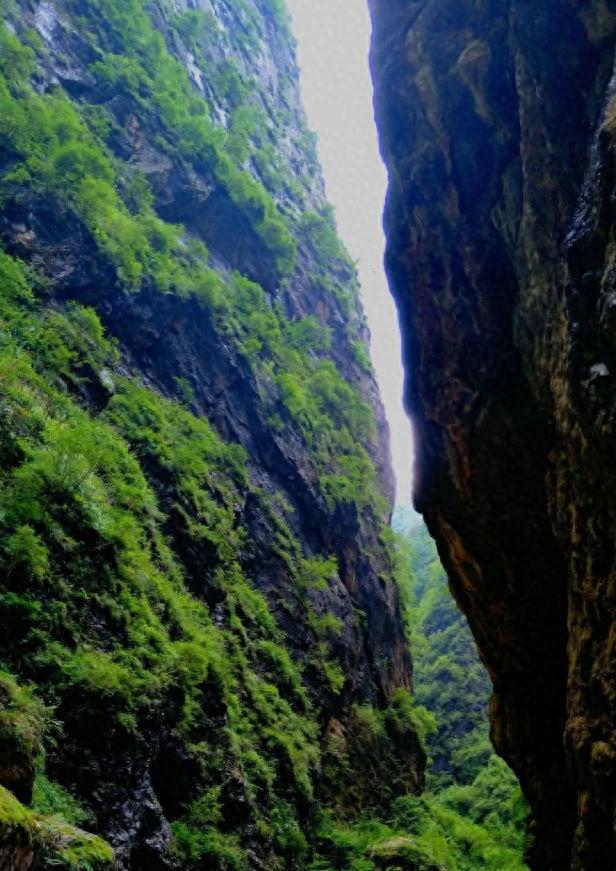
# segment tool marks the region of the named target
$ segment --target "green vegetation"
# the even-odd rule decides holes
[[[63,695],[78,696],[84,712],[114,711],[118,726],[130,734],[173,687],[185,696],[178,728],[203,770],[203,793],[173,824],[176,851],[188,862],[210,861],[220,868],[245,868],[243,849],[237,838],[219,831],[219,790],[215,782],[222,756],[236,759],[264,841],[272,840],[281,854],[296,859],[308,853],[306,838],[295,807],[278,793],[276,784],[292,777],[296,794],[312,801],[314,773],[319,759],[316,728],[298,667],[291,659],[264,599],[248,584],[236,559],[246,535],[235,521],[235,508],[250,488],[242,449],[222,443],[206,421],[128,380],[116,379],[116,391],[101,419],[92,419],[65,393],[79,370],[86,379],[115,358],[116,349],[106,340],[93,311],[72,306],[51,316],[35,302],[28,275],[16,260],[0,254],[0,275],[2,287],[0,377],[3,398],[0,446],[5,473],[2,484],[5,581],[0,596],[3,618],[17,627],[17,650],[4,649],[4,657],[27,654],[38,695],[61,707]],[[134,456],[173,479],[177,501],[165,509],[181,526],[182,534],[208,554],[211,586],[225,596],[228,628],[215,629],[205,608],[185,591],[180,570],[160,533],[161,510]],[[301,608],[311,614],[308,593],[326,588],[337,567],[334,559],[305,559],[284,522],[278,517],[280,547],[294,576]],[[70,823],[88,822],[88,813],[66,789],[39,773],[34,784],[34,807],[43,814],[59,814]],[[314,667],[321,669],[333,692],[340,692],[344,678],[339,664],[327,656],[328,645],[340,631],[340,621],[331,614],[314,612],[309,619],[316,637]],[[5,685],[35,754],[41,753],[43,709],[6,677]],[[227,727],[216,735],[201,696],[205,685],[215,690],[226,710]],[[63,862],[75,869],[92,843],[77,841],[62,849]],[[402,720],[413,716],[400,697],[385,716],[389,728],[401,728]],[[296,345],[317,328],[311,323],[293,330]],[[19,567],[23,581],[18,595],[13,591],[10,577]],[[44,611],[37,606],[42,589],[48,602]],[[87,858],[94,869],[104,856]]]
[[[410,869],[422,871],[524,871],[525,829],[527,810],[516,779],[505,763],[494,754],[487,736],[488,681],[480,663],[467,625],[452,600],[432,541],[417,515],[399,510],[393,524],[401,533],[395,542],[397,553],[397,574],[414,655],[416,702],[402,692],[395,694],[389,709],[380,713],[366,705],[355,708],[353,728],[360,737],[360,758],[350,760],[350,770],[356,777],[365,756],[373,763],[388,745],[392,722],[411,722],[413,733],[420,735],[431,761],[424,795],[407,794],[385,801],[376,813],[365,813],[349,826],[347,812],[322,811],[316,833],[318,852],[309,866],[310,871],[376,871],[383,868]],[[328,752],[344,753],[344,745],[336,746],[334,741]],[[344,767],[334,769],[339,785]],[[384,536],[393,545],[392,535]]]
[[[359,340],[354,340],[351,344],[352,349],[356,362],[363,371],[370,375],[374,375],[374,370],[370,356],[363,342]]]
[[[4,147],[20,158],[2,178],[0,193],[5,199],[25,185],[40,193],[48,192],[58,197],[78,215],[92,234],[102,252],[115,266],[119,278],[128,289],[136,290],[147,277],[162,291],[174,290],[183,295],[193,293],[213,303],[218,283],[212,274],[208,274],[203,263],[181,241],[181,230],[165,224],[146,208],[133,215],[119,195],[116,174],[111,157],[95,137],[68,98],[59,90],[39,96],[22,80],[17,80],[16,73],[5,60],[5,50],[14,55],[20,49],[24,55],[24,61],[16,67],[22,71],[33,62],[33,50],[22,46],[3,25],[0,29],[0,116],[0,132]],[[201,275],[194,274],[199,265],[204,268]]]
[[[455,784],[469,784],[494,756],[488,735],[487,709],[491,690],[488,677],[479,659],[475,645],[463,615],[457,608],[452,598],[432,540],[422,526],[417,525],[410,535],[403,536],[399,543],[402,574],[411,570],[411,584],[405,579],[410,640],[415,654],[415,678],[418,700],[436,715],[438,728],[431,742],[432,763],[431,783],[440,789]]]
[[[42,752],[43,741],[49,713],[39,700],[35,698],[31,690],[19,685],[9,673],[2,671],[0,675],[0,745],[6,755],[20,756],[28,767],[33,767]]]
[[[289,17],[287,8],[284,0],[265,0],[265,5],[272,16],[276,24],[280,26],[287,26],[289,22]]]
[[[26,843],[32,843],[34,831],[34,815],[25,807],[7,790],[0,785],[0,824],[11,826],[21,831],[23,837]]]
[[[201,40],[205,36],[209,39],[215,38],[218,29],[216,19],[212,14],[200,9],[188,9],[176,14],[171,21],[172,26],[182,38],[187,46],[195,53],[199,53]]]
[[[168,374],[172,399],[152,389],[150,375],[106,333],[95,309],[67,299],[44,255],[37,257],[48,277],[0,250],[0,619],[7,632],[0,642],[0,747],[15,771],[14,789],[31,807],[0,790],[0,821],[10,822],[23,845],[43,838],[49,866],[71,871],[109,871],[113,862],[109,845],[74,826],[97,827],[98,795],[119,787],[105,741],[137,760],[164,735],[180,766],[181,797],[166,783],[165,810],[173,832],[171,860],[187,871],[240,871],[250,866],[249,846],[271,870],[368,871],[384,867],[450,871],[521,871],[524,808],[512,776],[489,749],[485,719],[486,681],[465,628],[449,600],[429,542],[415,539],[396,553],[387,529],[376,544],[385,598],[390,600],[395,566],[416,662],[416,695],[400,688],[383,702],[349,704],[348,633],[362,633],[366,615],[356,606],[352,626],[339,599],[338,559],[313,541],[303,553],[294,509],[257,470],[241,445],[224,441],[210,421],[193,413],[203,398],[189,367]],[[251,393],[255,414],[269,422],[271,440],[301,456],[296,465],[317,514],[379,529],[386,512],[371,454],[376,438],[372,409],[339,367],[341,334],[353,363],[368,374],[373,370],[363,341],[354,267],[337,236],[331,208],[301,211],[310,180],[289,172],[288,150],[315,168],[315,140],[301,125],[290,148],[279,147],[280,121],[261,107],[241,53],[212,62],[211,44],[224,39],[212,14],[131,0],[67,0],[87,53],[97,104],[39,83],[48,47],[32,33],[0,25],[0,197],[4,205],[55,215],[76,233],[94,266],[85,283],[107,282],[114,307],[166,302],[212,331],[228,365]],[[164,221],[159,197],[126,149],[134,120],[154,152],[184,179],[197,177],[222,200],[263,261],[264,286],[225,266],[187,228]],[[231,3],[242,25],[242,52],[257,52],[264,34],[276,40],[288,25],[283,1]],[[63,738],[78,744],[82,736],[99,745],[96,797],[78,759],[58,766]],[[432,757],[428,793],[416,797],[418,773],[399,766],[402,748]],[[314,285],[316,303],[309,308],[293,303],[294,280]],[[179,40],[194,56],[185,66],[176,49]]]
[[[309,446],[328,506],[352,501],[362,510],[371,505],[381,514],[375,471],[366,449],[375,438],[371,410],[328,358],[329,332],[313,316],[290,323],[280,303],[273,306],[260,286],[236,273],[226,282],[207,265],[208,253],[200,242],[185,239],[183,228],[166,224],[153,213],[151,196],[143,176],[133,172],[121,176],[107,148],[60,89],[45,95],[36,94],[26,82],[34,66],[34,52],[4,28],[0,32],[9,62],[0,61],[0,122],[7,147],[21,158],[3,178],[1,190],[6,198],[25,185],[58,196],[87,226],[104,256],[110,259],[126,289],[135,291],[149,281],[160,291],[193,297],[215,312],[221,330],[232,336],[259,376],[265,393],[277,393],[282,406]],[[118,5],[110,0],[90,0],[91,13],[106,41],[123,52],[107,64],[97,62],[94,72],[112,87],[127,87],[140,107],[157,105],[164,121],[167,113],[173,116],[168,125],[176,149],[187,150],[185,125],[198,139],[201,121],[213,144],[206,148],[205,132],[193,148],[201,161],[209,154],[218,162],[215,132],[204,114],[204,102],[195,95],[182,65],[167,52],[138,0]],[[88,335],[97,325],[83,321],[89,316],[76,306],[71,324],[59,321],[43,340],[48,353],[67,353],[63,374],[74,371],[75,342],[89,342],[94,354],[102,336]],[[321,263],[349,260],[336,236],[331,215],[304,214],[299,225]],[[271,202],[254,193],[247,196],[264,236],[284,260],[286,256]],[[227,178],[229,191],[256,184],[249,176],[234,170],[226,155],[217,170]],[[357,361],[367,370],[370,363],[360,342],[353,345]],[[239,108],[244,125],[256,122],[254,114]],[[58,328],[70,329],[74,335],[55,341]],[[284,420],[273,401],[272,416]]]
[[[81,830],[77,830],[61,822],[56,818],[52,817],[45,820],[45,851],[51,855],[47,861],[49,866],[58,868],[62,871],[109,871],[116,866],[112,849],[104,840]]]
[[[33,786],[32,807],[38,814],[50,816],[58,816],[69,823],[75,825],[81,825],[92,822],[92,815],[81,806],[71,794],[59,784],[49,780],[43,773],[39,772],[36,777]]]
[[[340,240],[337,236],[332,207],[327,207],[322,214],[311,212],[305,212],[301,217],[299,225],[300,231],[305,237],[314,251],[322,262],[339,260],[349,263],[348,255],[344,249]]]
[[[414,677],[417,700],[434,715],[437,727],[428,740],[431,762],[427,793],[420,799],[399,799],[394,808],[394,821],[409,827],[421,842],[431,843],[433,852],[447,869],[488,869],[496,871],[519,871],[524,868],[526,806],[515,777],[504,762],[495,755],[488,738],[487,712],[491,689],[466,621],[451,597],[434,543],[417,516],[399,513],[393,524],[404,531],[399,541],[402,586],[406,585],[407,613],[415,666]]]
[[[154,28],[141,0],[122,2],[118,0],[88,0],[89,23],[97,29],[100,43],[108,52],[106,59],[95,64],[92,71],[107,87],[109,93],[129,93],[146,112],[156,112],[173,144],[173,149],[200,167],[204,163],[218,184],[222,186],[233,202],[245,215],[263,243],[272,254],[282,274],[292,271],[295,258],[295,244],[275,205],[262,186],[247,173],[239,170],[224,151],[225,135],[210,119],[205,101],[196,94],[186,70],[179,60],[167,51],[162,37]]]
[[[237,522],[237,509],[247,497],[266,500],[250,483],[243,449],[223,443],[207,421],[129,380],[115,377],[115,391],[101,417],[92,417],[71,398],[70,389],[95,379],[100,367],[114,362],[117,353],[92,310],[73,305],[52,313],[37,301],[30,275],[18,261],[0,252],[0,445],[2,514],[0,521],[0,615],[12,632],[0,649],[0,658],[32,682],[34,696],[4,672],[0,685],[3,695],[2,729],[27,747],[32,763],[42,765],[48,704],[61,711],[65,699],[80,700],[71,717],[99,717],[130,740],[170,694],[181,693],[182,703],[175,729],[201,771],[202,792],[173,823],[176,850],[189,863],[206,857],[220,868],[244,868],[244,849],[238,839],[221,833],[216,823],[221,759],[236,767],[264,844],[271,843],[285,855],[305,853],[305,823],[286,795],[292,784],[295,801],[311,802],[319,759],[318,730],[299,666],[292,660],[265,598],[247,581],[238,559],[247,535]],[[336,616],[311,608],[309,595],[327,585],[337,569],[335,559],[306,558],[280,515],[264,501],[264,508],[276,517],[277,549],[296,588],[297,604],[314,634],[314,650],[309,662],[337,694],[345,677],[328,650],[342,628]],[[215,626],[206,604],[186,590],[183,567],[173,555],[162,532],[163,523],[173,523],[176,540],[193,549],[206,569],[204,583],[225,610],[224,626]],[[34,809],[73,823],[90,823],[89,811],[62,785],[48,779],[40,769],[34,783]],[[173,481],[174,499],[162,510],[140,464],[154,477]],[[62,854],[68,868],[80,867],[81,853],[93,844],[72,841]],[[212,697],[225,713],[225,726],[221,730],[212,711]],[[301,343],[305,330],[295,330],[295,341]]]
[[[175,840],[174,850],[180,859],[199,862],[205,860],[224,871],[244,871],[247,867],[246,857],[236,836],[221,833],[220,828],[223,821],[219,798],[220,789],[215,787],[208,790],[196,801],[191,806],[185,820],[177,821],[173,824],[173,832]]]
[[[3,830],[3,849],[9,851],[13,849],[19,855],[28,856],[29,851],[35,851],[40,858],[41,867],[52,867],[62,871],[112,871],[115,866],[114,855],[109,845],[100,838],[80,830],[63,822],[57,816],[44,816],[34,813],[18,801],[8,790],[0,785],[0,824]]]
[[[321,488],[330,509],[338,502],[354,503],[361,510],[371,506],[377,516],[382,513],[375,470],[366,448],[374,441],[375,433],[372,411],[355,387],[345,380],[332,360],[320,355],[328,351],[331,334],[312,316],[293,321],[287,319],[279,305],[272,307],[261,287],[236,273],[231,280],[228,303],[231,314],[226,323],[262,383],[264,393],[277,395],[278,399],[271,407],[281,429],[285,419],[298,429],[305,440],[320,478]]]

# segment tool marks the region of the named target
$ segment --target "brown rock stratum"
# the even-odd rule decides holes
[[[615,170],[616,96],[613,79],[616,8],[615,3],[566,0],[371,0],[374,30],[372,59],[377,119],[390,181],[386,215],[388,273],[401,315],[407,380],[406,400],[414,421],[416,444],[416,502],[437,542],[457,600],[468,619],[493,680],[492,731],[496,747],[517,772],[534,813],[536,838],[529,861],[533,869],[616,869],[616,432],[616,309]]]

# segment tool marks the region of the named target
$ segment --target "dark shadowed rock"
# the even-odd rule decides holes
[[[416,439],[416,503],[437,542],[456,599],[467,615],[494,684],[491,731],[497,748],[517,772],[535,814],[536,837],[530,862],[534,869],[606,869],[614,866],[616,792],[615,553],[614,340],[613,325],[614,139],[612,75],[616,13],[607,2],[448,2],[444,0],[374,0],[372,65],[382,149],[391,176],[386,215],[388,273],[401,315],[408,382],[406,401],[413,416]]]

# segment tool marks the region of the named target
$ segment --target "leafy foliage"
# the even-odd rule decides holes
[[[333,360],[321,356],[319,352],[327,350],[330,340],[329,332],[312,316],[294,321],[287,320],[279,306],[270,307],[262,287],[235,273],[229,303],[232,313],[232,329],[263,383],[278,393],[282,407],[276,406],[274,412],[283,411],[292,424],[300,430],[311,452],[325,498],[330,508],[341,502],[355,503],[360,510],[371,506],[378,517],[382,510],[375,468],[366,450],[376,437],[372,411],[356,388],[343,378]]]
[[[398,539],[399,569],[406,606],[410,640],[415,654],[415,680],[418,700],[435,714],[439,726],[431,742],[433,782],[441,787],[454,783],[470,783],[494,754],[488,738],[488,704],[491,690],[488,677],[480,661],[468,625],[452,599],[432,540],[423,526],[418,521],[413,531]]]
[[[371,505],[381,515],[376,477],[367,449],[375,438],[371,410],[330,359],[322,356],[330,346],[330,332],[312,316],[290,323],[280,305],[272,306],[261,287],[236,273],[227,284],[208,264],[208,254],[202,243],[186,239],[183,228],[167,224],[155,214],[145,178],[134,171],[122,176],[108,149],[60,89],[44,95],[33,92],[26,80],[32,70],[33,54],[4,27],[7,57],[23,54],[13,69],[0,63],[0,98],[6,147],[19,157],[1,184],[6,197],[26,185],[58,197],[79,216],[94,237],[102,254],[111,260],[123,285],[133,292],[150,282],[160,291],[193,297],[215,311],[220,328],[233,337],[264,383],[275,390],[284,409],[309,445],[327,505],[355,502],[361,510]],[[254,218],[256,228],[285,269],[291,268],[293,246],[273,204],[249,174],[238,171],[222,148],[222,140],[206,113],[205,104],[194,92],[183,65],[168,52],[139,0],[120,4],[112,0],[89,0],[88,7],[103,41],[114,54],[94,65],[93,72],[113,92],[128,92],[139,106],[156,107],[175,146],[187,159],[210,160],[210,168],[232,198]],[[349,260],[339,243],[330,214],[305,213],[300,222],[300,233],[306,236],[321,263]],[[55,338],[60,322],[42,339],[48,354],[65,352],[64,374],[74,370],[74,342],[90,343],[93,348],[102,347],[101,336],[88,336],[87,314],[75,306],[72,324],[61,323],[74,334],[59,344]],[[254,111],[242,106],[236,110],[230,133],[238,142],[247,138],[247,129],[259,125]],[[361,368],[368,369],[369,361],[357,342],[354,349]],[[282,420],[278,409],[272,408],[273,417]]]
[[[69,792],[59,784],[49,780],[43,773],[39,772],[34,782],[32,806],[37,813],[50,816],[60,816],[70,824],[77,825],[92,822],[91,814],[83,808]]]
[[[110,846],[100,838],[87,833],[64,822],[58,816],[40,816],[21,804],[8,790],[0,785],[0,824],[13,840],[16,847],[32,847],[40,858],[43,866],[56,868],[60,871],[112,871],[115,866],[114,856]]]
[[[493,824],[478,806],[481,788],[500,796],[496,776],[477,785],[476,794],[443,791],[443,819],[437,833],[413,828],[386,816],[399,781],[383,784],[377,810],[384,819],[360,821],[353,829],[325,813],[314,833],[315,786],[323,779],[352,781],[357,758],[333,741],[322,759],[320,722],[309,685],[342,710],[348,684],[338,650],[346,626],[325,604],[339,569],[334,556],[306,554],[285,520],[280,498],[255,486],[243,448],[224,442],[208,421],[191,413],[199,399],[190,378],[171,372],[180,402],[165,398],[134,377],[93,309],[57,298],[49,306],[45,278],[0,251],[0,619],[10,630],[0,644],[3,735],[21,742],[35,771],[33,806],[55,846],[54,867],[105,870],[111,859],[107,844],[71,826],[96,826],[96,799],[51,765],[63,728],[102,740],[97,728],[130,754],[147,744],[160,717],[191,774],[191,789],[165,807],[174,835],[171,859],[187,869],[243,869],[249,866],[245,834],[278,868],[370,868],[395,860],[431,863],[438,852],[429,838],[453,838],[454,820],[472,814],[478,828]],[[219,24],[207,13],[132,0],[67,0],[82,40],[92,48],[90,73],[101,105],[90,105],[58,86],[45,90],[34,77],[47,48],[26,33],[0,26],[0,146],[4,160],[0,194],[6,203],[44,202],[79,233],[117,296],[172,294],[206,317],[238,367],[242,366],[275,430],[302,447],[324,514],[345,511],[376,525],[386,513],[370,454],[375,442],[374,416],[358,389],[343,376],[329,326],[316,313],[290,317],[284,281],[294,270],[298,245],[320,295],[348,320],[343,334],[358,366],[369,373],[370,362],[351,320],[359,319],[353,266],[338,239],[330,208],[306,212],[298,181],[287,174],[272,122],[255,101],[254,84],[231,56],[208,69],[206,42],[218,39]],[[205,181],[249,228],[274,277],[262,287],[238,272],[211,266],[207,248],[183,227],[167,223],[145,176],[124,159],[126,131],[112,110],[116,104],[133,113],[165,160]],[[434,714],[400,690],[383,710],[359,703],[349,721],[376,772],[393,770],[400,745],[433,742]],[[250,574],[250,534],[240,520],[248,504],[268,519],[272,563],[291,594],[259,593]],[[266,0],[264,18],[251,2],[233,0],[229,5],[242,21],[246,48],[258,45],[262,20],[273,39],[287,26],[284,2]],[[301,625],[306,650],[300,664],[288,651],[288,615]],[[207,86],[200,91],[197,74],[173,52],[179,39],[193,54]],[[226,127],[214,120],[205,94],[209,89],[224,97]],[[316,166],[313,138],[300,130],[299,142],[308,165]],[[383,553],[383,584],[391,584],[387,553]],[[12,807],[28,827],[34,812]],[[229,831],[239,807],[245,824]],[[92,400],[103,384],[105,401]]]
[[[313,249],[323,261],[340,259],[348,263],[348,257],[336,233],[332,211],[325,211],[324,215],[311,212],[304,212],[300,220],[300,230],[305,236]]]
[[[394,518],[394,528],[405,530],[398,540],[400,584],[405,590],[408,626],[414,653],[416,694],[418,701],[434,715],[437,728],[427,740],[433,762],[428,780],[429,792],[423,799],[399,799],[395,812],[402,821],[407,806],[414,822],[412,829],[436,844],[454,842],[453,857],[449,859],[444,845],[437,850],[448,869],[522,869],[527,809],[515,777],[504,762],[495,755],[488,738],[488,704],[491,691],[488,678],[478,656],[468,625],[452,599],[433,542],[417,515],[399,513]]]
[[[13,628],[0,653],[36,683],[36,702],[6,675],[3,723],[28,742],[33,758],[43,753],[42,698],[61,711],[67,699],[79,699],[78,714],[71,704],[72,716],[98,716],[129,739],[170,693],[181,693],[182,703],[176,730],[202,770],[202,796],[174,821],[177,850],[191,863],[207,856],[221,868],[244,868],[243,845],[218,830],[215,798],[221,758],[228,758],[241,772],[247,799],[266,839],[274,839],[282,852],[304,852],[298,809],[279,790],[289,783],[304,802],[311,801],[319,757],[317,725],[298,665],[291,659],[265,598],[247,582],[238,560],[246,536],[235,515],[251,487],[241,447],[224,444],[206,421],[129,380],[117,379],[115,393],[102,417],[92,418],[67,394],[69,362],[92,378],[99,364],[115,354],[92,311],[70,308],[51,317],[35,302],[25,270],[17,261],[0,252],[0,383],[2,387],[0,440],[2,515],[0,519],[0,606],[3,622]],[[225,609],[224,625],[215,625],[205,603],[185,589],[184,570],[169,548],[161,529],[166,520],[205,558],[208,585]],[[280,519],[285,556],[297,578],[298,595],[306,595],[312,583],[326,583],[336,569],[334,560],[302,559],[300,546]],[[85,823],[89,813],[61,786],[40,773],[35,782],[34,805],[42,812]],[[336,617],[313,615],[318,667],[333,685],[341,671],[334,661],[324,662],[329,638],[339,630]],[[176,499],[162,510],[141,468],[140,460],[153,477],[171,479]],[[212,694],[225,712],[225,727],[221,731],[210,713]],[[209,828],[205,825],[206,795],[212,808]],[[65,860],[77,863],[77,846]],[[87,327],[75,341],[76,323]],[[38,345],[41,328],[49,341]]]
[[[433,543],[418,516],[398,508],[393,526],[400,531],[396,540],[392,533],[383,537],[397,550],[397,573],[415,664],[415,704],[407,693],[397,692],[386,712],[378,712],[366,705],[357,707],[354,714],[355,728],[361,736],[366,756],[374,758],[387,742],[387,732],[394,723],[411,722],[413,731],[421,736],[432,758],[427,791],[421,796],[410,794],[396,798],[376,816],[365,815],[351,824],[323,811],[317,831],[317,853],[310,867],[311,871],[371,871],[386,867],[421,869],[425,871],[524,871],[525,829],[527,810],[517,781],[505,763],[494,754],[487,737],[488,682],[478,658],[470,632],[447,590],[446,580]]]
[[[174,149],[179,151],[189,160],[200,164],[205,162],[215,179],[246,216],[264,244],[270,250],[282,274],[292,271],[295,258],[295,244],[273,202],[262,186],[247,173],[240,171],[224,151],[224,137],[208,116],[206,103],[196,95],[184,66],[166,48],[162,37],[154,28],[141,0],[122,2],[118,0],[88,0],[89,17],[98,30],[100,41],[108,50],[107,58],[94,64],[93,71],[113,93],[128,92],[141,102],[146,99],[150,110],[155,108],[173,142]]]
[[[20,686],[11,674],[0,670],[0,751],[2,755],[5,779],[13,773],[10,769],[14,767],[25,769],[28,776],[32,776],[43,751],[43,742],[49,718],[49,711],[34,695],[32,689]],[[5,771],[9,761],[9,772]]]

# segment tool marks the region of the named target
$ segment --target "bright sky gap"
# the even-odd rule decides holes
[[[384,240],[381,217],[387,181],[386,172],[380,158],[372,105],[372,87],[368,64],[370,25],[367,4],[358,0],[286,0],[293,19],[293,30],[298,43],[302,97],[311,128],[319,135],[318,150],[324,172],[328,198],[335,208],[339,232],[353,258],[358,260],[363,301],[372,334],[372,356],[390,427],[392,455],[397,484],[397,502],[406,505],[410,500],[411,464],[411,438],[410,425],[402,406],[403,374],[400,351],[400,336],[396,310],[388,289],[383,267]]]

